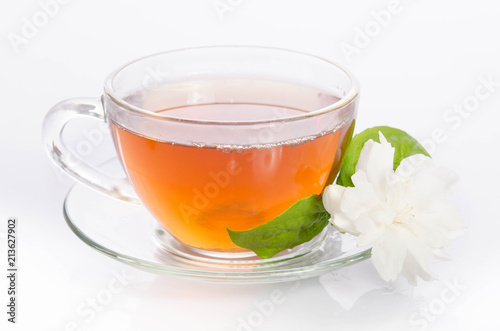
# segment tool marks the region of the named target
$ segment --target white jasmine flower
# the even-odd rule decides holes
[[[338,230],[358,236],[357,245],[362,246],[373,244],[372,253],[372,261],[380,276],[386,281],[394,281],[400,272],[414,286],[417,282],[417,276],[425,280],[431,280],[436,278],[428,266],[437,259],[447,256],[442,250],[455,236],[462,233],[464,226],[461,216],[457,209],[446,204],[445,197],[459,177],[447,168],[436,167],[430,158],[421,154],[411,156],[403,160],[397,169],[393,171],[394,149],[380,131],[380,144],[370,140],[365,143],[358,161],[355,174],[351,178],[355,187],[345,187],[334,184],[327,187],[323,194],[323,203],[326,209],[332,216],[330,220]]]

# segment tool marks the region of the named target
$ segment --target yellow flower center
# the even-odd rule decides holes
[[[407,203],[405,207],[399,210],[395,210],[396,214],[395,219],[394,217],[393,223],[400,224],[406,224],[412,221],[412,219],[416,216],[412,213],[414,208],[414,207]]]

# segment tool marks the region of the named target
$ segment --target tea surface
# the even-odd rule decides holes
[[[246,230],[267,222],[280,214],[299,199],[315,194],[320,194],[325,186],[330,183],[338,170],[340,158],[340,146],[351,123],[347,123],[339,130],[322,134],[296,144],[276,144],[267,148],[254,148],[248,145],[243,148],[220,148],[198,144],[189,146],[170,141],[160,141],[139,135],[112,123],[117,148],[127,172],[139,197],[159,222],[181,242],[192,247],[214,251],[235,252],[243,250],[232,243],[225,229]],[[181,106],[164,110],[156,110],[159,114],[189,118],[228,119],[233,120],[264,119],[274,118],[278,116],[300,114],[301,110],[263,104],[227,103]],[[152,100],[150,91],[145,100],[149,105],[158,104],[159,100]],[[326,102],[315,98],[315,103]]]

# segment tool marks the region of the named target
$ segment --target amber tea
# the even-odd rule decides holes
[[[129,130],[112,122],[112,127],[120,157],[137,194],[152,214],[177,240],[191,247],[213,251],[238,252],[243,250],[232,243],[226,229],[247,230],[275,218],[299,199],[315,194],[320,194],[325,186],[333,181],[341,161],[341,149],[349,138],[352,119],[335,128],[313,136],[306,136],[291,140],[268,143],[274,131],[251,133],[241,144],[223,145],[224,137],[220,137],[221,144],[206,144],[197,140],[188,144],[176,142],[176,138],[166,141],[151,138]],[[155,111],[157,115],[185,119],[191,118],[230,122],[275,120],[301,114],[335,102],[335,97],[307,87],[289,83],[264,81],[243,84],[237,81],[215,83],[191,82],[136,92],[128,98],[143,107]],[[278,95],[294,107],[276,105],[276,98],[266,99],[266,95]],[[188,138],[191,132],[182,132]],[[215,103],[214,99],[227,101]],[[282,130],[278,124],[274,130]]]

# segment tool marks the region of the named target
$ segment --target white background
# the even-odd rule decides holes
[[[498,299],[500,295],[499,260],[500,203],[498,166],[500,109],[500,86],[491,87],[491,92],[474,106],[475,92],[482,78],[500,83],[500,13],[497,2],[492,0],[457,1],[401,0],[389,22],[381,27],[372,14],[391,7],[389,0],[332,1],[220,0],[232,8],[221,15],[215,9],[213,0],[158,1],[148,0],[74,0],[62,5],[45,21],[39,1],[0,0],[0,7],[0,113],[0,222],[2,237],[0,264],[4,271],[6,258],[5,232],[7,216],[19,218],[19,269],[18,325],[6,323],[7,280],[0,274],[0,330],[71,330],[76,324],[80,330],[442,330],[499,330]],[[341,270],[295,284],[233,285],[200,283],[153,275],[118,263],[94,251],[76,238],[66,225],[62,215],[62,201],[73,182],[54,168],[41,148],[41,125],[45,114],[57,101],[76,96],[99,96],[105,76],[116,67],[139,56],[171,49],[214,44],[246,44],[281,47],[313,53],[336,61],[349,67],[361,81],[362,91],[357,131],[376,125],[389,125],[404,129],[428,144],[436,161],[457,171],[461,176],[461,185],[450,201],[460,208],[468,227],[467,234],[451,244],[447,250],[454,260],[434,265],[433,270],[441,276],[440,280],[411,287],[402,279],[390,284],[381,281],[369,260]],[[116,274],[124,274],[129,278],[108,303],[83,316],[77,309],[88,309],[87,302],[107,291]],[[445,120],[446,112],[469,101],[469,109],[459,118]],[[265,314],[259,312],[258,305],[278,294],[284,298]],[[37,31],[23,35],[24,20],[40,25]],[[445,141],[431,145],[428,139],[440,129]],[[349,57],[340,49],[348,44],[358,48]],[[363,42],[355,35],[367,28],[371,36]]]

